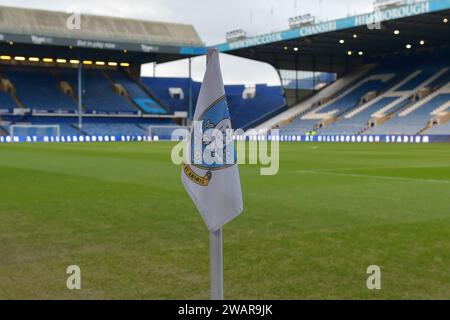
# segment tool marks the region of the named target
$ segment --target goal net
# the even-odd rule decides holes
[[[163,140],[171,140],[173,136],[174,132],[178,138],[180,136],[184,137],[188,135],[189,135],[190,129],[190,128],[186,126],[168,125],[157,125],[153,126],[149,126],[148,129],[148,135],[154,139]]]
[[[43,125],[21,124],[10,125],[10,136],[13,137],[60,137],[60,125]]]

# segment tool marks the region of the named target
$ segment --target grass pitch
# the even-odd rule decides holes
[[[450,145],[320,144],[281,143],[280,173],[275,176],[259,176],[259,166],[240,166],[245,213],[224,227],[224,254],[225,296],[229,299],[311,299],[450,298]],[[209,295],[209,253],[208,232],[180,181],[181,168],[171,164],[170,155],[172,143],[154,143],[68,144],[36,144],[0,145],[0,299],[53,299],[207,299]],[[82,290],[72,292],[66,288],[66,267],[79,264],[82,275]],[[367,266],[377,264],[382,269],[382,289],[371,291],[366,288]]]

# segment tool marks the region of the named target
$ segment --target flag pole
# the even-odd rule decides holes
[[[223,291],[223,262],[222,239],[222,227],[216,231],[210,231],[210,261],[211,283],[211,300],[224,300]]]

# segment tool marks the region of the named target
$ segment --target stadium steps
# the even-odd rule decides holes
[[[322,104],[316,103],[311,106],[311,107],[301,114],[297,116],[292,118],[289,123],[293,121],[295,118],[302,117],[306,114],[313,112],[317,109],[320,109],[326,105],[332,104],[343,96],[347,92],[351,90],[355,87],[362,78],[360,76],[357,80],[353,81],[349,81],[346,85],[342,87],[342,89],[338,94],[337,92],[331,96],[327,97],[327,101]],[[319,130],[326,127],[331,124],[338,122],[341,118],[347,114],[352,112],[363,105],[360,101],[352,106],[345,109],[341,111],[331,118],[327,119],[317,120],[316,124],[308,131],[312,131]],[[284,122],[283,125],[287,125]]]
[[[297,115],[284,121],[282,124],[280,122],[280,125],[284,125],[283,126],[287,125],[295,120],[295,119],[300,117],[300,118],[304,115],[314,110],[319,107],[321,106],[317,104],[313,104],[308,108],[304,110]]]
[[[363,105],[365,103],[358,103],[355,105],[345,110],[338,114],[334,117],[335,121],[327,123],[328,124],[320,128],[325,127],[329,124],[337,122],[346,115],[352,112]],[[356,134],[360,134],[369,129],[369,127],[365,127]]]
[[[387,113],[386,115],[387,119],[385,122],[389,121],[391,119],[396,115],[406,109],[418,101],[412,101],[412,95],[405,98],[410,100],[407,103],[399,105],[398,107],[394,108]],[[358,135],[362,134],[368,130],[372,128],[369,124],[368,122],[366,126],[367,127],[365,127],[357,133]]]
[[[16,105],[17,106],[21,108],[26,109],[27,108],[24,104],[18,97],[16,93],[16,88],[13,82],[6,78],[0,73],[0,80],[5,80],[9,82],[12,86],[11,90],[5,91],[5,92],[9,94]]]
[[[371,128],[369,127],[371,126],[367,125],[365,127],[358,132],[357,131],[357,135],[361,135],[362,134]]]
[[[21,107],[19,108],[27,109],[27,108],[24,104],[18,97],[15,92],[11,92],[9,93],[11,97],[17,106]]]
[[[404,99],[408,99],[410,100],[406,103],[397,107],[398,108],[394,108],[387,113],[386,115],[388,118],[389,119],[393,117],[394,115],[399,113],[406,109],[410,106],[417,102],[415,101],[413,101],[412,96],[409,96]]]
[[[387,87],[380,91],[376,93],[376,96],[372,99],[370,101],[362,102],[362,98],[361,96],[361,101],[357,103],[353,106],[346,109],[342,111],[335,116],[334,117],[335,121],[333,122],[329,122],[328,124],[334,123],[334,122],[338,122],[341,118],[353,112],[357,109],[367,104],[368,104],[372,103],[374,99],[379,99],[385,94],[391,91],[393,86],[395,86],[395,84],[394,83],[391,87]],[[370,128],[364,128],[357,134],[359,134],[369,129]]]
[[[138,123],[138,124],[135,125],[138,127],[138,128],[144,130],[147,134],[149,131],[149,125],[144,126],[144,125]]]
[[[165,102],[161,99],[153,92],[151,88],[144,84],[140,79],[136,79],[131,75],[129,70],[128,69],[125,73],[126,77],[127,76],[135,83],[152,99],[163,108],[165,109],[167,113],[172,113],[172,108]]]
[[[340,92],[345,91],[359,81],[369,72],[376,67],[376,64],[369,64],[363,66],[354,72],[339,79],[327,86],[311,97],[305,100],[261,124],[254,129],[259,130],[267,130],[285,122],[295,118],[301,114],[305,115],[307,113],[318,107],[317,103],[321,100],[329,97],[334,98],[338,96]]]
[[[416,133],[416,135],[420,135],[424,133],[428,130],[434,126],[429,122],[428,124],[427,122],[427,125]]]
[[[418,135],[425,133],[428,130],[434,127],[441,125],[441,124],[449,122],[449,118],[447,116],[446,120],[443,121],[445,122],[438,124],[434,124],[433,118],[430,119],[425,126],[425,127],[418,131]],[[447,87],[449,83],[447,78],[447,82],[438,89],[436,89],[433,96],[436,96],[443,91],[445,91],[444,92],[450,88]],[[434,111],[441,109],[442,107],[446,108],[446,106],[444,103],[443,105],[439,107]]]
[[[442,79],[433,86],[432,91],[433,92],[438,90],[446,86],[450,81],[450,70],[447,70],[446,74],[442,77]]]
[[[4,128],[2,124],[3,122],[1,115],[0,116],[0,136],[5,136],[9,135],[8,131]]]
[[[9,135],[8,131],[2,126],[0,126],[0,136],[5,136]]]
[[[127,90],[122,85],[123,90],[127,93],[123,96],[133,108],[138,111],[144,113],[144,109],[143,111],[132,99],[129,94]],[[102,75],[106,78],[111,85],[113,89],[113,91],[119,95],[121,95],[115,89],[115,87],[117,84],[106,72],[102,71]]]
[[[361,104],[357,103],[357,104],[342,111],[335,116],[331,118],[334,121],[326,121],[330,119],[322,120],[322,121],[317,123],[313,130],[324,128],[328,126],[330,124],[338,122],[339,120],[340,119],[357,108],[361,106]]]
[[[346,109],[337,114],[334,118],[336,119],[336,121],[341,118],[350,113],[361,106],[363,104],[359,103],[358,103],[353,106]]]
[[[137,127],[144,130],[148,130],[148,127],[146,127],[140,124],[136,124]]]
[[[417,132],[417,135],[425,134],[426,132],[427,131],[433,128],[439,128],[439,126],[443,126],[446,124],[450,123],[450,117],[448,117],[444,120],[445,121],[438,124],[439,123],[434,123],[433,119],[432,119],[428,122],[426,126]]]
[[[72,93],[70,94],[68,94],[73,101],[78,105],[78,98],[75,92],[75,91],[70,84],[71,83],[66,83],[70,86]],[[62,80],[60,78],[58,74],[55,70],[52,70],[50,71],[52,75],[56,80],[59,83],[57,84],[61,84]],[[83,103],[82,105],[82,110],[85,111],[87,110],[87,108]],[[66,92],[65,94],[67,94]]]
[[[392,110],[386,114],[387,118],[386,122],[393,118],[394,116],[399,114],[406,110],[410,107],[417,104],[417,108],[410,109],[410,113],[421,107],[423,104],[432,99],[444,91],[445,91],[449,83],[450,77],[450,73],[448,73],[446,77],[445,77],[437,84],[432,88],[431,92],[424,96],[419,100],[414,101],[413,98],[414,94],[407,97],[409,100],[405,105],[401,105],[397,108]],[[425,124],[423,128],[416,133],[417,135],[422,134],[434,126],[429,124],[431,120]],[[359,132],[360,135],[371,128],[369,125]]]
[[[89,135],[88,133],[84,131],[79,129],[79,127],[75,124],[70,124],[70,127],[74,128],[76,131],[83,135],[87,136]]]

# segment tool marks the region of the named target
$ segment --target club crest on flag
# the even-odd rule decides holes
[[[183,171],[190,180],[201,186],[208,186],[209,182],[213,177],[212,171],[224,169],[236,164],[237,160],[235,149],[229,112],[225,96],[222,96],[211,104],[199,117],[197,121],[195,121],[191,135],[190,160],[190,164],[183,164]],[[199,169],[208,170],[204,176],[199,175],[192,169],[190,165]]]

